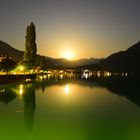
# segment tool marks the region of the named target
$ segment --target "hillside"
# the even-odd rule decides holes
[[[43,58],[44,59],[45,57],[44,65],[47,65],[48,67],[52,67],[56,66],[61,67],[73,67],[85,65],[96,64],[100,62],[100,59],[88,58],[90,59],[82,59],[71,61],[68,60],[63,58],[59,58],[57,59],[45,56],[37,55],[37,64],[40,64]],[[24,52],[22,51],[20,51],[14,48],[8,44],[2,41],[0,41],[0,55],[8,55],[12,56],[13,59],[17,62],[21,61],[23,58],[23,56]]]
[[[0,55],[6,55],[10,56],[8,55],[12,56],[13,59],[17,62],[22,60],[24,52],[22,51],[20,51],[14,48],[8,44],[2,41],[0,41]]]
[[[111,55],[101,62],[102,67],[105,69],[116,72],[139,72],[140,68],[140,42],[139,42],[135,44],[129,48],[127,50],[118,52]]]

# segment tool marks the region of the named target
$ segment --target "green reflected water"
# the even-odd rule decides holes
[[[19,140],[17,139],[35,140],[91,140],[95,139],[100,140],[140,140],[140,135],[139,131],[140,129],[140,91],[137,85],[130,82],[125,81],[121,80],[121,82],[107,81],[88,79],[83,79],[77,78],[71,79],[59,78],[61,79],[51,78],[53,79],[48,79],[36,81],[37,82],[22,84],[24,83],[1,85],[0,88],[0,140]]]

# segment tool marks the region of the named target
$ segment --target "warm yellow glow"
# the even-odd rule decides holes
[[[72,52],[64,52],[64,58],[69,59],[67,60],[71,60],[75,57],[74,56]]]
[[[43,80],[43,76],[41,75],[39,76],[40,80]]]
[[[60,74],[60,79],[63,79],[63,74]]]
[[[50,79],[51,75],[49,72],[47,75],[48,79]]]
[[[54,35],[50,38],[47,39],[47,41],[44,41],[43,36],[41,39],[39,43],[40,43],[40,46],[43,46],[45,47],[40,48],[39,47],[38,53],[57,58],[67,58],[67,57],[64,55],[70,52],[73,56],[68,58],[69,59],[75,60],[78,59],[94,57],[105,57],[111,54],[111,52],[116,51],[112,49],[110,49],[112,45],[109,44],[110,47],[104,51],[101,47],[102,46],[104,46],[104,42],[106,42],[106,40],[104,41],[98,40],[96,37],[96,36],[91,39],[90,40],[89,36],[85,36],[88,34],[81,33],[78,31],[77,33],[77,30],[71,30],[71,28],[68,28],[66,27],[67,30],[64,29],[64,26],[62,30],[61,28],[60,32],[58,28],[57,32],[55,29],[55,37]],[[48,46],[50,47],[46,47],[44,46]],[[67,55],[69,56],[69,54]]]
[[[67,84],[64,89],[65,91],[65,93],[68,97],[69,91],[69,86]]]
[[[20,86],[21,90],[23,87],[22,83]]]
[[[20,95],[24,94],[23,93],[23,85],[20,85],[19,92]]]
[[[24,69],[23,65],[22,67],[21,65],[19,68],[20,71],[23,71]]]
[[[46,79],[48,77],[45,75],[43,75],[43,78]]]

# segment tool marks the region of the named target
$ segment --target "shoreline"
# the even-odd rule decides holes
[[[14,82],[18,82],[29,81],[37,79],[36,78],[36,74],[15,74],[17,75],[11,74],[7,74],[9,75],[0,75],[0,84],[10,83]]]

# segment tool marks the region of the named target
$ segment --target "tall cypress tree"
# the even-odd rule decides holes
[[[26,34],[25,39],[26,39],[25,46],[24,61],[26,61],[34,65],[36,61],[36,55],[37,51],[36,42],[36,35],[35,26],[33,22],[31,22],[31,24],[27,26]]]

